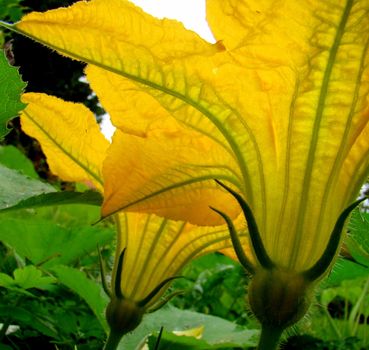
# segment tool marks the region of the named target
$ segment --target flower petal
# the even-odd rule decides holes
[[[141,89],[155,97],[166,109],[180,117],[183,122],[209,136],[235,158],[250,190],[250,185],[247,181],[249,172],[241,151],[233,139],[232,129],[227,126],[227,119],[237,129],[241,126],[240,134],[245,133],[239,116],[232,117],[232,107],[223,104],[221,99],[217,98],[217,92],[200,81],[198,75],[203,70],[205,75],[214,74],[209,57],[223,50],[219,45],[210,45],[191,32],[185,30],[176,22],[155,20],[125,1],[113,0],[107,7],[105,1],[94,0],[87,3],[78,3],[69,8],[50,11],[44,14],[35,14],[27,16],[16,25],[17,29],[61,52],[94,64],[131,80]],[[151,28],[150,35],[153,39],[148,40],[140,29],[144,24]],[[166,34],[173,27],[182,39],[173,41],[173,35]],[[252,162],[249,166],[258,167],[258,163]],[[170,48],[166,41],[172,39]],[[231,143],[229,147],[224,139]],[[204,115],[209,117],[210,121]]]
[[[368,132],[368,111],[369,9],[369,2],[345,0],[332,2],[304,1],[258,1],[208,0],[208,19],[217,39],[222,41],[234,59],[241,63],[245,70],[254,66],[253,72],[259,78],[260,88],[250,84],[252,92],[242,96],[242,102],[237,109],[246,119],[261,153],[262,173],[265,180],[259,191],[264,197],[255,198],[247,197],[254,211],[265,245],[273,260],[279,264],[296,270],[310,265],[320,257],[326,246],[335,222],[343,210],[355,197],[368,172],[369,143]],[[242,86],[247,86],[247,74],[239,74],[237,92]],[[268,128],[271,128],[270,139],[274,139],[274,147],[268,146],[266,137]],[[264,213],[253,202],[266,202]],[[253,154],[248,152],[245,157],[246,164],[250,164]],[[271,148],[275,150],[275,157],[270,152]],[[261,124],[260,129],[253,119]],[[256,184],[251,180],[253,189]]]
[[[65,181],[73,181],[91,183],[102,191],[102,178],[101,174],[102,164],[109,143],[100,132],[99,127],[92,112],[83,105],[64,101],[58,98],[39,93],[27,93],[22,96],[22,101],[28,105],[21,115],[21,121],[22,127],[25,132],[39,141],[46,156],[51,171]]]
[[[195,55],[211,55],[219,50],[219,46],[208,43],[195,33],[185,29],[181,23],[174,20],[165,19],[161,20],[154,18],[127,0],[112,0],[108,3],[104,0],[93,0],[89,1],[80,1],[69,7],[52,10],[43,13],[33,12],[25,16],[15,26],[17,30],[67,55],[99,65],[110,67],[116,70],[123,70],[126,62],[131,61],[132,66],[135,58],[141,57],[142,61],[158,59],[169,64],[174,60],[188,58]],[[136,70],[144,69],[144,65],[140,65],[136,64]]]
[[[368,126],[368,99],[369,87],[368,80],[369,38],[369,4],[365,1],[341,1],[334,4],[322,2],[308,2],[304,5],[313,13],[310,32],[309,49],[304,65],[300,66],[298,78],[300,82],[296,92],[290,125],[291,130],[287,143],[287,162],[289,169],[286,175],[285,190],[286,206],[281,213],[281,230],[292,230],[299,233],[287,244],[290,255],[286,260],[289,266],[296,268],[316,261],[326,247],[329,236],[337,219],[341,213],[354,199],[363,180],[363,175],[358,171],[362,164],[368,162],[369,140],[360,146],[356,145],[358,135]],[[349,164],[357,171],[347,178],[348,170],[344,164],[351,149],[355,149],[356,165],[350,155]],[[277,249],[286,248],[287,234],[274,242]],[[293,210],[296,214],[291,221],[291,214]],[[355,184],[347,191],[349,183]]]
[[[97,95],[105,110],[108,111],[113,125],[126,133],[143,137],[152,129],[175,130],[179,127],[168,111],[152,96],[146,92],[141,90],[139,86],[130,80],[126,79],[121,76],[102,69],[92,65],[88,65],[85,70],[87,79],[93,90]]]
[[[114,136],[113,141],[104,164],[104,202],[101,215],[106,216],[123,209],[133,211],[149,212],[175,219],[185,219],[193,223],[204,225],[223,224],[222,219],[208,207],[211,205],[225,211],[233,218],[241,211],[233,198],[216,184],[214,179],[226,179],[232,181],[238,181],[224,160],[223,156],[210,140],[200,134],[183,129],[177,130],[153,130],[145,137],[127,134],[117,130]]]

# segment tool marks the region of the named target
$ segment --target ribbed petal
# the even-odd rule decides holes
[[[87,70],[87,77],[98,94],[103,105],[110,112],[113,122],[119,129],[116,133],[104,165],[105,199],[102,212],[104,217],[119,210],[142,211],[154,213],[174,219],[185,219],[196,224],[212,225],[222,223],[222,219],[209,208],[210,205],[217,205],[234,217],[239,213],[240,209],[228,194],[215,183],[214,179],[227,179],[232,182],[237,182],[237,174],[232,173],[232,167],[238,171],[231,156],[210,138],[177,122],[167,110],[154,98],[123,77],[90,65]],[[124,186],[120,180],[124,178]]]
[[[41,13],[34,12],[25,16],[16,25],[17,30],[37,39],[65,54],[84,59],[120,70],[126,65],[125,61],[141,56],[146,58],[151,63],[158,59],[169,64],[175,59],[186,58],[199,54],[210,55],[218,51],[218,46],[210,44],[193,32],[186,30],[180,22],[166,19],[160,20],[147,14],[127,0],[110,0],[107,4],[106,0],[93,0],[87,2],[82,0],[67,8],[61,8]],[[140,64],[136,64],[136,72],[145,67]]]
[[[102,163],[106,153],[109,143],[100,132],[99,127],[92,112],[83,105],[64,101],[58,98],[39,93],[27,93],[22,96],[22,101],[28,105],[21,115],[21,121],[22,129],[29,135],[35,138],[40,142],[42,149],[46,156],[48,164],[52,172],[63,180],[68,181],[83,182],[102,190]]]
[[[121,284],[121,288],[124,296],[132,300],[139,301],[145,297],[165,279],[179,275],[182,268],[191,260],[202,255],[230,246],[228,231],[225,226],[213,227],[206,227],[194,226],[184,222],[169,220],[152,215],[134,213],[118,214],[119,239],[117,249],[119,253],[125,248],[127,248],[124,255]],[[159,293],[149,304],[155,303],[162,293]]]
[[[259,101],[253,104],[251,99],[243,98],[243,109],[253,112],[266,131],[268,125],[274,129],[277,163],[270,165],[263,159],[265,200],[267,204],[266,216],[260,216],[260,211],[256,210],[257,221],[269,225],[261,230],[264,242],[273,260],[282,265],[297,269],[311,265],[323,252],[335,222],[342,211],[355,197],[368,172],[369,139],[368,78],[369,3],[365,1],[233,1],[207,0],[208,19],[215,35],[244,67],[251,67],[251,61],[255,66],[254,74],[259,77],[262,96],[271,98],[271,103]],[[254,125],[250,124],[262,154],[268,148],[262,134]],[[253,105],[264,108],[266,113],[260,113]],[[276,100],[275,88],[281,95]],[[252,123],[252,118],[247,118],[248,123]],[[259,89],[252,88],[253,93]]]

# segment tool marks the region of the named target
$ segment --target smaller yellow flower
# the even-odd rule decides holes
[[[145,312],[157,309],[177,293],[169,295],[166,299],[162,297],[170,282],[179,275],[182,268],[190,261],[198,256],[230,246],[226,225],[213,227],[195,226],[185,222],[165,219],[152,214],[132,213],[117,213],[115,217],[117,229],[117,243],[111,290],[109,294],[111,299],[107,309],[107,319],[111,329],[111,334],[106,348],[112,349],[116,347],[122,335],[136,328],[141,321]],[[22,96],[22,101],[28,105],[21,115],[21,123],[24,131],[39,141],[46,156],[51,171],[62,179],[69,181],[76,181],[93,184],[99,191],[103,191],[102,168],[104,160],[113,148],[101,133],[92,113],[83,105],[64,101],[55,97],[37,93],[27,93]]]
[[[205,253],[221,249],[229,245],[228,234],[224,226],[216,227],[205,227],[195,226],[185,222],[169,220],[152,215],[137,213],[118,213],[117,217],[118,239],[112,282],[111,301],[107,309],[107,320],[112,330],[116,333],[122,335],[134,329],[140,322],[145,312],[156,310],[178,293],[171,293],[167,297],[161,298],[170,282],[178,276],[182,268],[191,260]]]

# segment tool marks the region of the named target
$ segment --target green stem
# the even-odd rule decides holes
[[[122,334],[114,333],[116,332],[111,331],[108,338],[104,348],[104,350],[116,350],[119,344],[122,337]]]
[[[359,324],[360,310],[365,300],[365,295],[366,297],[369,287],[369,277],[367,280],[360,296],[350,313],[349,319],[350,333],[351,336],[355,336],[357,331],[357,328]]]
[[[278,328],[274,328],[264,325],[262,325],[262,330],[260,339],[259,344],[257,350],[277,350],[279,347],[279,343],[281,335],[282,335],[283,329]]]

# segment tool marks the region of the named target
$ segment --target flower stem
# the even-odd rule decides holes
[[[271,328],[273,327],[263,325],[260,339],[259,344],[257,350],[277,350],[279,347],[279,342],[283,329],[277,328]]]
[[[116,350],[119,344],[122,337],[122,334],[118,334],[118,333],[111,331],[108,337],[107,341],[105,345],[104,350]]]

